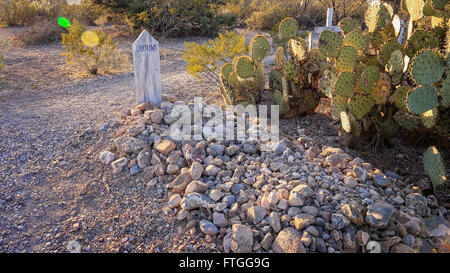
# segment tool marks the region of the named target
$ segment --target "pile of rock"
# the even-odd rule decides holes
[[[418,188],[404,182],[402,177],[392,172],[384,173],[359,158],[353,158],[337,147],[318,147],[314,139],[304,135],[304,130],[299,130],[300,137],[295,141],[284,139],[277,143],[263,143],[272,148],[269,152],[260,148],[262,143],[247,141],[215,141],[209,137],[200,141],[174,141],[170,136],[170,125],[176,121],[169,115],[174,105],[184,103],[165,100],[158,109],[142,104],[122,114],[122,123],[115,139],[113,149],[100,153],[99,158],[102,163],[111,167],[114,175],[126,171],[133,175],[139,175],[151,185],[164,185],[169,191],[167,204],[179,221],[189,221],[188,228],[191,234],[201,230],[207,243],[214,243],[225,252],[380,252],[433,252],[450,234],[446,208],[438,205],[434,196],[423,196]]]

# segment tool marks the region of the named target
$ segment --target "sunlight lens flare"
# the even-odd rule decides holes
[[[83,32],[81,36],[81,39],[84,45],[90,47],[94,47],[98,45],[99,43],[99,38],[97,34],[95,32],[91,31],[88,30],[88,31]]]
[[[58,21],[58,23],[61,27],[66,28],[70,27],[70,22],[67,18],[63,17],[59,17],[57,21]]]

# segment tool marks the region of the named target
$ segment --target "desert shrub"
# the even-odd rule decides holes
[[[228,18],[219,15],[216,5],[207,0],[192,0],[188,1],[182,0],[157,0],[147,1],[135,0],[131,1],[115,0],[100,1],[102,5],[112,8],[116,12],[124,12],[127,16],[127,23],[134,29],[146,28],[153,36],[157,36],[160,40],[169,35],[178,37],[182,36],[195,35],[213,36],[217,35],[221,23],[231,22]]]
[[[283,9],[279,6],[275,5],[259,11],[254,12],[245,22],[248,28],[258,30],[270,30],[279,22],[284,18],[284,14]]]
[[[191,75],[192,75],[201,81],[213,80],[220,87],[220,70],[223,64],[230,62],[236,57],[247,53],[248,49],[244,34],[240,34],[228,31],[223,34],[220,34],[216,39],[200,44],[193,42],[191,43],[185,42],[186,49],[183,53],[183,57],[186,63],[186,68]]]
[[[26,25],[34,23],[37,17],[44,16],[50,18],[56,17],[58,12],[61,8],[65,1],[61,0],[55,0],[51,1],[47,0],[39,0],[41,1],[33,0],[0,0],[0,20],[3,24],[12,25],[10,26]]]
[[[68,33],[62,33],[62,44],[66,51],[62,55],[66,57],[69,64],[77,66],[87,71],[92,74],[97,74],[99,70],[106,72],[110,72],[115,70],[119,70],[128,63],[128,57],[116,48],[118,43],[113,42],[110,35],[107,36],[103,31],[93,31],[98,38],[97,42],[94,46],[85,44],[82,39],[82,34],[86,32],[86,27],[81,24],[75,19],[68,29]]]
[[[237,16],[241,22],[245,22],[248,27],[260,30],[271,30],[283,17],[290,17],[295,18],[300,26],[311,27],[324,26],[326,18],[326,8],[330,7],[334,7],[334,13],[335,23],[345,17],[351,17],[358,20],[363,18],[367,5],[364,0],[280,0],[276,1],[270,0],[227,0],[224,10]]]
[[[80,22],[87,25],[93,25],[95,21],[100,17],[108,15],[111,11],[100,5],[96,4],[94,0],[81,0],[79,5],[64,5],[62,12],[64,16],[72,20],[76,19]]]
[[[94,0],[84,0],[80,1],[80,5],[68,5],[66,0],[0,0],[0,22],[7,25],[16,26],[30,25],[35,23],[42,17],[46,18],[49,21],[54,21],[59,16],[65,16],[71,20],[76,19],[86,24],[92,24],[94,20],[109,11],[103,7],[95,4]]]
[[[61,33],[63,33],[63,29],[59,26],[52,20],[42,17],[38,17],[34,23],[30,27],[26,28],[14,36],[25,45],[30,45],[38,43],[59,41],[61,37]]]

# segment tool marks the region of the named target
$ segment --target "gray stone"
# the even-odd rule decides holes
[[[213,215],[213,221],[214,225],[215,225],[219,227],[225,227],[227,225],[227,221],[224,214],[222,213],[214,212]]]
[[[247,216],[249,221],[255,224],[256,224],[262,221],[264,218],[266,214],[266,210],[264,207],[258,206],[251,206],[247,211]]]
[[[211,208],[214,204],[214,202],[206,196],[202,194],[198,193],[190,193],[192,194],[188,194],[184,195],[183,200],[182,198],[181,205],[182,209],[184,209],[188,211],[195,209],[202,208]]]
[[[427,198],[422,195],[418,193],[411,193],[406,196],[406,207],[410,208],[411,209],[418,215],[423,217],[428,216],[429,216],[430,212],[430,210],[428,207],[428,202]]]
[[[350,225],[350,221],[342,214],[339,213],[335,213],[331,215],[331,226],[336,229],[339,230],[349,226]]]
[[[217,202],[219,200],[224,196],[224,193],[218,190],[214,189],[210,192],[209,196],[212,200]]]
[[[148,147],[148,144],[144,141],[131,137],[125,140],[119,148],[122,152],[127,153],[137,153],[142,150]]]
[[[207,220],[204,219],[200,221],[199,225],[200,229],[203,233],[208,235],[213,236],[219,233],[219,231],[217,227],[214,224]]]
[[[303,206],[304,202],[304,197],[300,192],[296,191],[291,191],[289,197],[288,202],[290,206]]]
[[[318,252],[322,253],[326,253],[327,251],[326,245],[324,240],[323,239],[318,237],[317,239],[316,237],[316,247]]]
[[[347,158],[345,155],[341,154],[334,154],[327,157],[326,156],[325,162],[331,166],[336,167],[341,169],[345,169],[346,167],[347,160],[345,159]]]
[[[424,232],[426,227],[425,228],[425,223],[423,219],[421,217],[417,217],[411,216],[401,211],[400,211],[396,214],[395,215],[394,220],[402,226],[411,234],[416,236],[423,235]]]
[[[382,187],[386,187],[390,185],[391,183],[391,179],[382,173],[380,172],[376,173],[375,173],[373,177],[373,182],[374,180],[375,185]]]
[[[205,193],[208,189],[208,185],[198,180],[193,180],[195,181],[190,182],[185,189],[185,194],[189,194],[194,192],[201,193]]]
[[[212,165],[208,165],[204,171],[204,174],[208,176],[216,176],[220,170],[221,169],[216,166]]]
[[[170,185],[171,186],[173,191],[179,193],[183,193],[188,184],[191,182],[191,177],[189,173],[187,172],[182,173],[177,176],[172,182]]]
[[[391,248],[390,253],[415,253],[414,249],[404,244],[403,244],[400,243],[395,245]]]
[[[159,44],[145,29],[133,44],[133,57],[136,91],[136,99],[137,103],[141,103],[150,102],[154,105],[159,105],[162,101],[160,74],[160,65]]]
[[[367,177],[367,170],[358,166],[355,166],[353,169],[353,173],[357,179],[357,180],[361,182],[365,182],[365,181]]]
[[[377,203],[370,207],[367,213],[366,219],[365,219],[367,223],[373,227],[378,228],[386,228],[389,224],[390,222],[395,209],[392,205],[385,203]]]
[[[314,220],[314,216],[307,214],[305,214],[301,213],[303,214],[299,214],[294,217],[294,225],[296,229],[301,230],[302,230],[308,226],[314,224],[315,218]]]
[[[263,249],[268,250],[271,248],[272,244],[272,243],[274,239],[273,235],[271,233],[267,233],[264,237],[262,241],[261,240],[261,245]]]
[[[341,207],[341,209],[342,213],[352,222],[357,225],[362,225],[364,224],[364,220],[361,209],[360,207],[355,205],[346,204]]]
[[[113,172],[113,174],[116,174],[122,171],[123,167],[125,167],[128,163],[128,161],[126,157],[122,157],[112,162],[111,165]]]
[[[109,165],[110,163],[114,161],[115,157],[116,156],[112,153],[108,151],[104,151],[99,155],[99,159],[101,163],[105,165]]]
[[[314,191],[307,185],[305,184],[301,184],[297,186],[291,191],[293,191],[298,192],[305,197],[310,197],[314,195]]]
[[[349,176],[350,177],[345,177],[344,180],[344,184],[348,186],[349,188],[353,188],[352,189],[357,187],[358,183],[353,177]]]
[[[223,154],[224,150],[224,145],[216,144],[212,143],[214,144],[209,145],[209,148],[214,151],[215,154],[212,156],[221,156]]]
[[[249,143],[245,143],[244,145],[243,143],[243,149],[245,153],[252,155],[252,154],[256,154],[258,150],[257,149],[253,144]]]
[[[356,234],[355,237],[356,242],[361,246],[365,246],[369,240],[370,239],[370,235],[367,232],[359,230]]]
[[[168,203],[168,207],[172,209],[177,207],[180,206],[182,198],[181,197],[179,194],[176,194],[172,195],[169,199]]]
[[[278,233],[281,229],[281,224],[280,217],[277,212],[271,212],[269,216],[269,223],[275,233]]]
[[[283,154],[283,152],[287,149],[286,144],[282,141],[277,142],[275,145],[274,145],[272,149],[273,153],[277,154],[275,155],[279,155]]]
[[[202,165],[198,162],[193,162],[189,170],[190,175],[193,180],[197,180],[201,178],[202,175],[204,170]]]
[[[235,145],[231,145],[229,146],[225,149],[225,153],[231,156],[235,155],[240,149],[239,146]]]
[[[253,249],[253,233],[250,227],[240,224],[234,224],[232,227],[231,247],[231,251],[235,253],[251,253]]]
[[[150,165],[151,157],[150,152],[146,150],[143,150],[139,152],[137,156],[137,161],[138,165],[140,168],[144,168]]]
[[[279,232],[272,245],[272,251],[276,253],[306,253],[306,250],[304,246],[301,241],[301,237],[300,233],[293,228],[292,227],[288,227]]]
[[[231,192],[236,195],[240,193],[239,192],[243,189],[244,189],[245,186],[242,184],[234,184],[231,188]]]
[[[139,173],[139,169],[138,165],[135,165],[131,167],[130,170],[130,174],[134,176],[135,175]]]

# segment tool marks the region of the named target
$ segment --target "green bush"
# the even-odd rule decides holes
[[[192,35],[213,36],[217,35],[220,25],[224,23],[234,23],[232,18],[221,16],[218,11],[217,5],[213,4],[208,0],[192,0],[188,1],[182,0],[157,0],[147,1],[135,0],[131,1],[115,0],[105,0],[100,3],[105,6],[110,7],[117,12],[124,12],[127,16],[127,22],[132,28],[137,29],[145,28],[154,36],[159,36],[160,40],[167,36],[173,36],[178,37]]]
[[[280,6],[273,6],[263,10],[254,12],[245,22],[248,28],[256,30],[270,30],[281,21],[284,17],[285,12],[283,10]]]
[[[217,38],[213,40],[209,40],[208,43],[198,44],[194,42],[191,43],[185,42],[186,49],[183,53],[183,57],[186,63],[186,67],[189,73],[200,80],[212,80],[220,87],[220,71],[223,64],[230,62],[236,57],[248,53],[248,48],[245,39],[244,34],[240,34],[228,31],[223,34],[219,34]]]
[[[94,3],[94,0],[82,0],[80,5],[68,5],[66,0],[0,0],[0,23],[12,26],[16,26],[31,25],[44,18],[50,21],[55,21],[58,16],[64,16],[71,20],[76,19],[86,24],[92,24],[94,20],[109,11]]]
[[[99,70],[106,72],[110,72],[114,70],[118,70],[128,63],[128,57],[116,49],[117,43],[113,42],[110,35],[106,36],[105,32],[99,31],[93,31],[90,33],[96,33],[93,35],[98,37],[93,45],[87,44],[82,38],[83,33],[87,33],[86,28],[75,19],[68,29],[68,33],[62,33],[62,41],[63,47],[67,50],[62,54],[66,57],[69,64],[77,66],[88,71],[92,74],[97,74]]]

